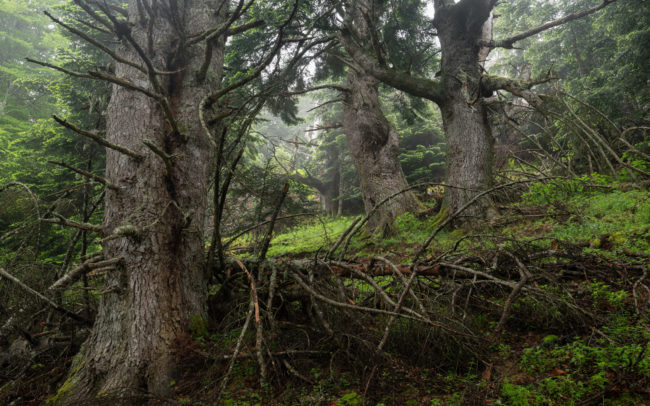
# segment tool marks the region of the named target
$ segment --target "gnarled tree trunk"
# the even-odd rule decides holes
[[[378,82],[373,76],[350,69],[348,73],[348,86],[350,90],[347,94],[344,111],[343,124],[352,158],[359,175],[361,192],[366,213],[370,212],[375,206],[386,198],[407,188],[408,184],[404,176],[398,159],[399,149],[399,135],[390,124],[381,111],[378,95]],[[383,204],[369,220],[367,228],[371,231],[378,229],[384,232],[389,230],[396,217],[407,211],[417,211],[421,206],[412,192],[405,192]]]
[[[178,336],[204,320],[206,294],[204,260],[204,218],[213,151],[199,121],[199,103],[221,81],[224,50],[224,39],[214,39],[211,69],[205,81],[198,81],[196,73],[204,60],[204,50],[198,45],[188,48],[183,47],[185,37],[218,25],[228,8],[227,0],[186,0],[179,11],[157,2],[150,11],[155,17],[150,25],[149,14],[131,2],[128,7],[129,21],[133,23],[131,35],[159,70],[179,73],[157,75],[181,134],[175,133],[159,102],[141,92],[114,85],[107,115],[107,140],[137,152],[144,157],[140,161],[112,150],[107,151],[106,178],[121,188],[117,191],[108,189],[106,196],[104,225],[107,235],[122,234],[119,238],[109,239],[103,246],[105,257],[123,257],[122,268],[107,273],[104,290],[93,331],[74,362],[69,377],[51,403],[76,404],[106,398],[113,403],[141,404],[144,396],[164,397],[171,391],[175,365],[174,345]],[[115,76],[157,93],[147,75],[131,66],[117,62]],[[135,49],[124,40],[118,51],[120,56],[145,66]],[[157,146],[162,152],[153,153]],[[143,141],[154,147],[146,147]]]
[[[360,187],[366,213],[370,212],[378,204],[388,197],[396,194],[409,187],[398,160],[399,148],[399,135],[385,117],[381,109],[378,93],[378,80],[361,66],[348,68],[347,85],[349,90],[346,94],[343,121],[343,126],[352,158],[360,178]],[[382,205],[368,221],[367,226],[369,231],[380,230],[384,233],[388,231],[396,217],[407,211],[416,211],[421,207],[413,192],[403,192]],[[348,3],[346,19],[349,23],[348,28],[353,27],[355,40],[370,48],[371,37],[368,25],[362,13],[371,13],[374,9],[368,0],[358,0]],[[354,47],[350,43],[351,37],[343,35],[343,39],[349,53],[354,54]]]

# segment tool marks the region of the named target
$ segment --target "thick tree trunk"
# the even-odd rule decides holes
[[[376,205],[388,197],[396,194],[408,187],[398,159],[399,149],[399,135],[385,117],[381,109],[378,93],[378,80],[362,67],[350,67],[348,71],[347,86],[349,90],[346,94],[343,121],[343,126],[352,158],[360,179],[360,187],[366,213],[374,209]],[[342,37],[345,46],[350,55],[355,55],[358,44],[362,44],[366,52],[371,52],[372,36],[365,15],[369,18],[378,11],[369,0],[356,0],[346,5],[346,30],[354,31],[352,35],[345,33]],[[413,192],[406,192],[396,196],[381,206],[369,220],[367,224],[368,231],[373,232],[379,229],[383,233],[389,232],[396,217],[407,211],[416,211],[421,207]]]
[[[109,234],[121,231],[124,236],[107,241],[103,246],[105,257],[123,257],[123,267],[106,275],[105,286],[93,331],[75,360],[69,377],[51,403],[75,404],[100,398],[117,399],[126,404],[140,404],[145,396],[165,396],[171,391],[175,365],[174,345],[178,336],[205,318],[204,228],[203,224],[213,151],[199,123],[198,107],[202,98],[221,81],[224,41],[220,40],[214,42],[212,70],[205,82],[198,82],[195,73],[203,61],[204,51],[197,46],[189,49],[178,49],[179,36],[188,35],[218,25],[229,6],[221,7],[221,17],[214,14],[224,0],[187,0],[183,12],[165,10],[176,16],[173,26],[164,10],[153,9],[157,16],[152,25],[151,38],[147,38],[148,22],[138,20],[139,13],[134,1],[129,6],[130,21],[135,22],[131,34],[141,45],[158,69],[181,73],[158,77],[167,93],[171,110],[187,140],[173,131],[158,102],[142,93],[114,85],[107,118],[107,140],[139,152],[145,157],[141,162],[111,150],[107,151],[106,178],[121,187],[120,191],[107,190],[104,225]],[[130,66],[118,63],[115,75],[152,90],[152,86],[146,75]],[[168,169],[162,158],[143,145],[143,140],[149,140],[172,158],[172,165]],[[120,56],[142,63],[131,46],[122,45],[119,50]]]
[[[347,94],[344,111],[343,124],[352,158],[359,175],[361,191],[366,213],[370,212],[376,205],[386,198],[407,188],[408,184],[404,176],[398,159],[399,149],[399,136],[384,116],[379,103],[378,92],[378,81],[371,75],[350,69],[348,73],[348,86],[350,90]],[[417,211],[421,206],[412,192],[405,192],[382,205],[368,222],[369,231],[380,230],[384,232],[388,231],[396,217],[407,211]]]
[[[446,182],[450,187],[446,188],[445,197],[451,213],[461,208],[475,195],[491,187],[493,179],[492,171],[494,139],[491,132],[480,84],[482,59],[488,55],[478,45],[480,39],[485,33],[484,25],[490,17],[490,7],[466,4],[462,7],[452,7],[438,11],[434,22],[438,32],[442,50],[442,76],[444,97],[439,104],[441,109],[447,144],[447,171]],[[488,197],[467,208],[463,215],[481,218],[485,217],[490,201]]]

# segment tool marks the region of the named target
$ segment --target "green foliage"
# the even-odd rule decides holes
[[[350,392],[346,394],[340,397],[340,398],[337,402],[338,405],[345,406],[360,406],[364,404],[363,398],[358,394],[355,392]]]
[[[644,344],[635,342],[639,338],[633,336],[640,331],[634,328],[626,331],[623,337],[618,336],[616,341],[600,340],[588,344],[579,339],[569,344],[559,346],[543,345],[525,350],[521,362],[522,369],[530,374],[552,374],[533,384],[522,385],[505,382],[500,392],[508,405],[576,405],[606,389],[611,384],[616,383],[616,374],[625,373],[642,381],[650,378],[650,358],[647,354],[648,348],[647,331]],[[633,405],[640,401],[641,397],[633,392],[625,390],[618,398],[630,400],[618,403],[612,400],[604,404],[619,404]]]

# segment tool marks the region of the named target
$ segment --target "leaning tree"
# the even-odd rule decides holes
[[[441,62],[435,78],[419,77],[388,62],[392,59],[380,41],[382,37],[378,30],[381,20],[373,17],[374,2],[347,1],[347,7],[360,7],[371,32],[372,48],[364,47],[363,36],[359,34],[358,24],[351,18],[347,19],[346,26],[341,32],[340,38],[349,56],[347,63],[370,74],[384,83],[414,96],[425,98],[437,104],[442,114],[447,146],[446,202],[450,211],[455,212],[462,208],[480,193],[490,189],[493,181],[492,164],[494,139],[491,133],[488,117],[488,105],[493,92],[503,90],[525,99],[533,106],[539,106],[542,101],[530,88],[555,78],[550,72],[541,77],[530,80],[511,79],[489,75],[485,69],[484,62],[490,50],[496,48],[513,48],[517,42],[549,29],[596,12],[616,0],[605,0],[599,5],[580,12],[565,15],[555,20],[524,32],[501,40],[494,40],[492,36],[493,10],[498,0],[434,0],[435,15],[431,23],[440,45]],[[490,201],[488,197],[480,199],[465,211],[465,215],[483,218],[489,213]]]

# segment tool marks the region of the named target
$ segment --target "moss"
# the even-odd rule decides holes
[[[198,315],[192,315],[189,328],[191,333],[194,337],[204,337],[208,336],[208,322],[202,316]]]
[[[68,377],[58,389],[56,394],[45,402],[43,406],[58,406],[67,404],[66,399],[73,389],[78,383],[77,375],[85,363],[83,359],[84,349],[85,343],[72,361]]]
[[[431,223],[431,227],[435,228],[436,227],[437,227],[445,221],[449,216],[449,208],[447,204],[445,203],[444,202],[439,211],[434,217]]]

